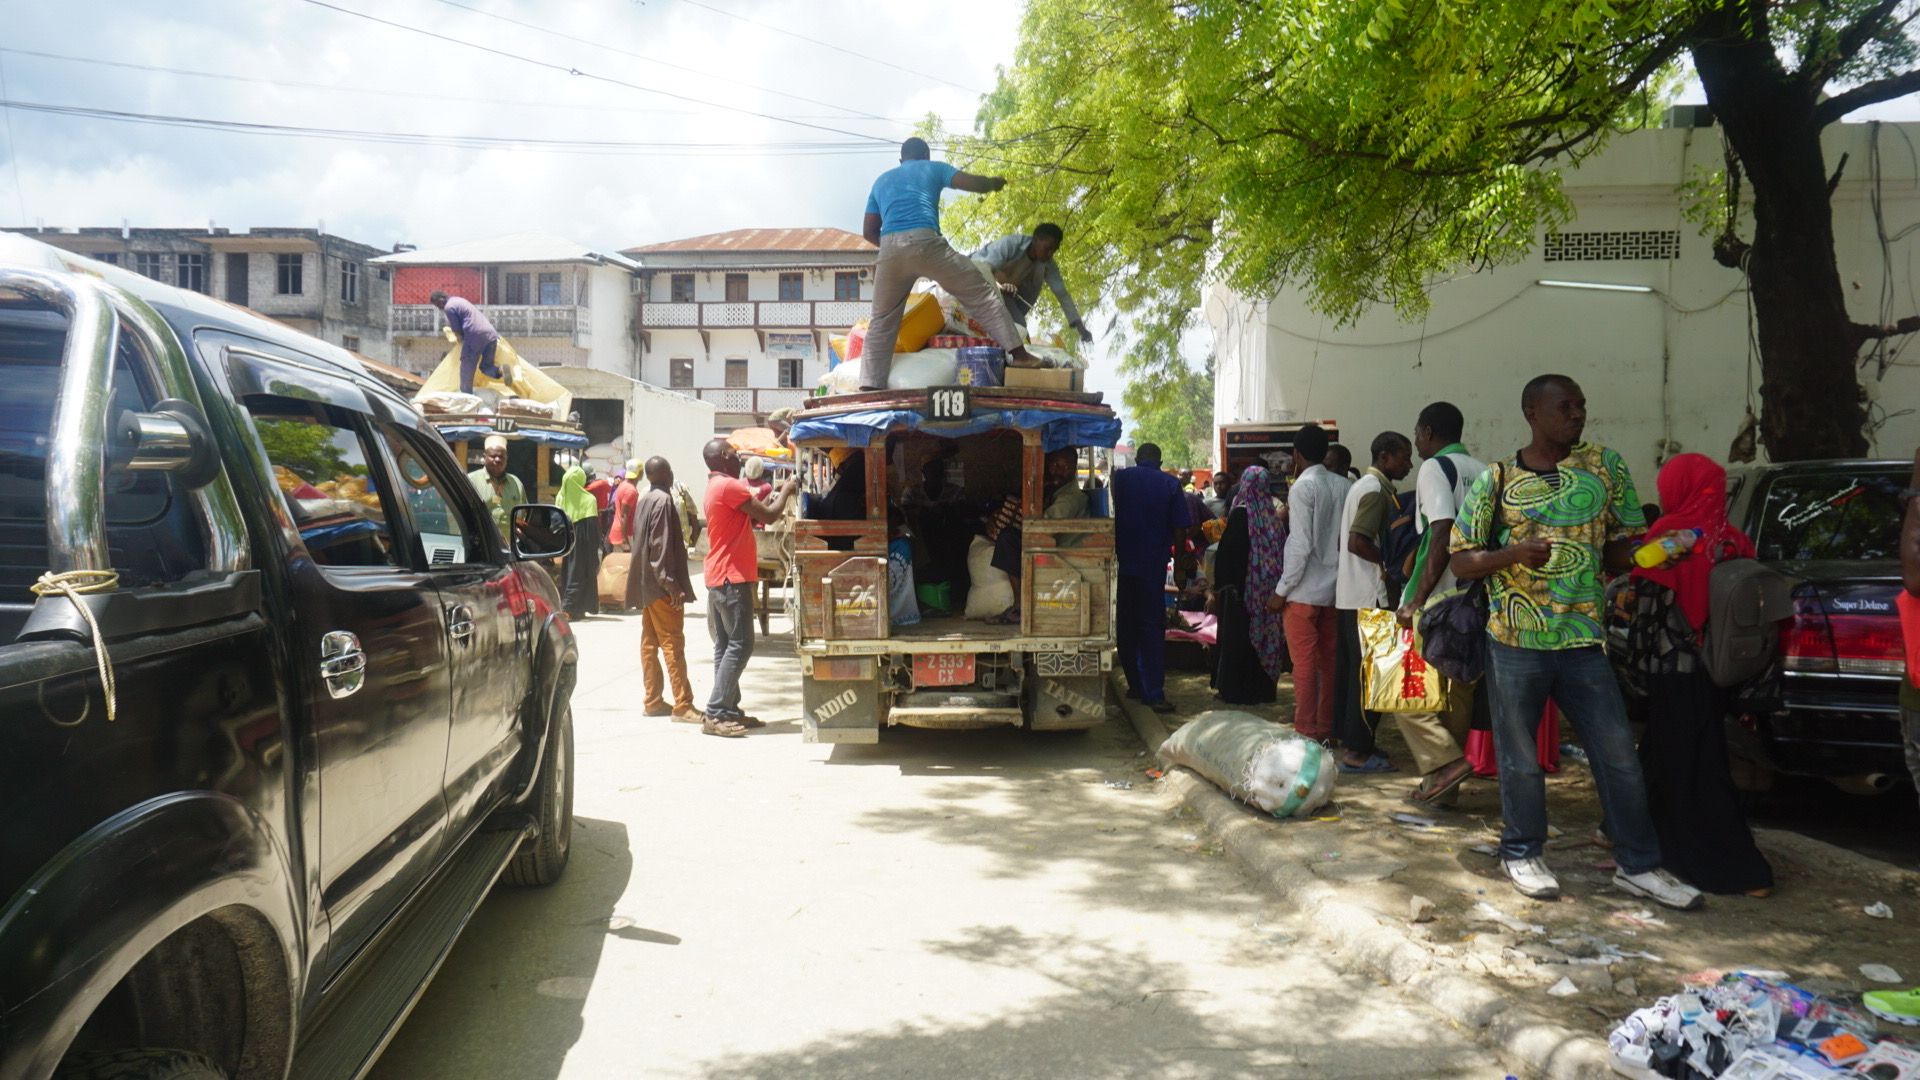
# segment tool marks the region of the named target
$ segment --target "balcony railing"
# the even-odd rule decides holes
[[[801,388],[708,388],[670,387],[671,391],[714,404],[718,412],[766,414],[781,408],[798,407],[812,392]]]
[[[871,304],[866,301],[773,301],[656,303],[642,301],[641,306],[641,326],[648,328],[845,328],[869,314]]]
[[[587,309],[569,305],[480,305],[479,309],[503,337],[570,337],[589,326]],[[397,336],[435,336],[446,323],[444,315],[432,305],[391,305],[391,328]]]

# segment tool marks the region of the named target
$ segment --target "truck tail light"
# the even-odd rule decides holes
[[[1815,598],[1797,597],[1794,615],[1782,624],[1780,644],[1783,671],[1790,672],[1834,673],[1838,670],[1832,633],[1826,616]]]
[[[1830,618],[1831,633],[1838,672],[1842,674],[1865,675],[1902,675],[1905,670],[1903,636],[1898,617],[1849,615]]]

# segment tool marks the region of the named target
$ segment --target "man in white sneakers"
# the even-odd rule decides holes
[[[1351,484],[1344,500],[1338,535],[1339,552],[1335,596],[1337,634],[1334,729],[1343,747],[1339,767],[1343,773],[1398,771],[1376,750],[1375,735],[1381,716],[1364,708],[1362,675],[1363,653],[1358,620],[1359,610],[1390,608],[1380,545],[1385,541],[1395,506],[1396,484],[1410,472],[1413,447],[1405,435],[1392,431],[1380,433],[1371,444],[1372,461],[1365,474]]]

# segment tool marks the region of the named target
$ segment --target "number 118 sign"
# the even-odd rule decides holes
[[[925,411],[926,418],[936,421],[957,421],[971,419],[970,387],[962,386],[949,386],[929,388]]]

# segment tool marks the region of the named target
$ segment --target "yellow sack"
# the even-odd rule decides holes
[[[1437,712],[1445,709],[1445,697],[1439,672],[1429,666],[1416,648],[1413,629],[1400,627],[1392,610],[1363,609],[1357,612],[1362,651],[1363,708],[1378,712]]]
[[[917,352],[924,348],[931,337],[942,332],[946,324],[946,320],[936,297],[930,292],[911,293],[906,304],[897,336],[895,352],[900,353]]]
[[[497,341],[494,362],[506,378],[495,379],[476,369],[474,379],[474,389],[490,388],[502,397],[519,397],[554,406],[554,419],[565,421],[571,413],[571,392],[536,367],[521,360],[509,341],[503,337]],[[414,400],[418,402],[423,395],[439,392],[458,392],[460,388],[460,343],[450,327],[442,327],[442,334],[454,345],[447,355],[429,376]]]

